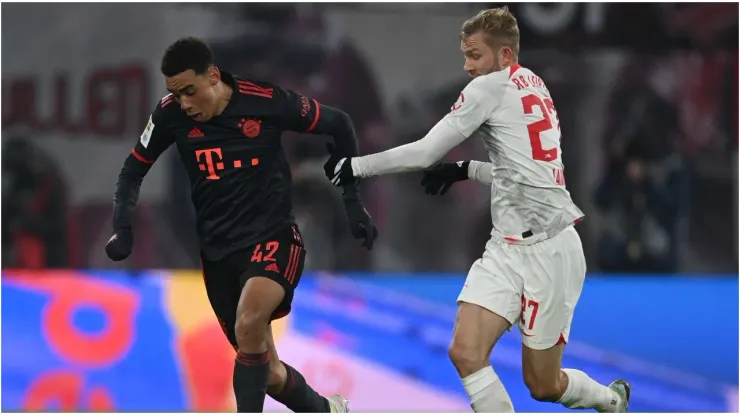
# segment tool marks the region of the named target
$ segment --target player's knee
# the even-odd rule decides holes
[[[472,374],[484,367],[488,365],[485,353],[480,351],[475,347],[454,337],[448,351],[450,359],[462,377]]]
[[[270,321],[270,316],[256,311],[246,311],[239,314],[236,319],[235,330],[237,345],[242,346],[246,343],[264,342],[265,334],[265,330]]]
[[[557,381],[551,382],[544,382],[536,377],[525,374],[524,377],[525,384],[529,390],[531,397],[536,400],[542,402],[556,402],[563,395]]]

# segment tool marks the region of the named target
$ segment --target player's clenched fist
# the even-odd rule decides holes
[[[371,217],[359,199],[349,198],[345,198],[344,202],[350,229],[352,236],[356,239],[362,240],[361,246],[365,247],[369,250],[371,250],[378,233]]]
[[[341,186],[349,184],[355,180],[351,164],[351,158],[342,156],[338,154],[333,144],[327,142],[327,151],[329,152],[330,156],[324,166],[325,173],[328,179],[336,186]]]
[[[463,181],[469,179],[468,172],[469,161],[463,161],[454,163],[440,163],[424,171],[424,175],[420,184],[425,187],[425,193],[432,195],[444,195],[455,182]]]
[[[111,260],[116,261],[120,261],[125,259],[131,254],[133,243],[133,235],[130,229],[122,229],[120,230],[116,230],[106,245],[105,248],[106,253]]]

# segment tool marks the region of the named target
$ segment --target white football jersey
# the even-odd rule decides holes
[[[567,227],[580,221],[584,214],[573,202],[565,186],[560,145],[561,137],[558,117],[550,94],[543,81],[531,71],[517,64],[503,70],[474,78],[461,93],[452,110],[445,118],[451,126],[467,137],[476,136],[482,138],[492,164],[491,211],[493,227],[491,235],[509,243],[529,244],[555,236]]]

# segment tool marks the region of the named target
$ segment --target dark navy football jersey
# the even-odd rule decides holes
[[[196,211],[198,232],[203,253],[209,260],[217,260],[236,250],[242,249],[268,238],[282,225],[293,221],[291,194],[292,183],[290,171],[281,143],[281,135],[285,131],[311,132],[317,124],[320,110],[317,101],[267,82],[241,78],[222,72],[222,80],[233,88],[233,94],[223,113],[206,122],[199,122],[186,115],[172,94],[165,96],[155,108],[144,131],[132,152],[137,159],[146,163],[152,163],[171,145],[175,143],[190,179],[192,199]]]

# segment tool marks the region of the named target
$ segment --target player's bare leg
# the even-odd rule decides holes
[[[273,280],[263,277],[252,277],[247,281],[242,290],[237,309],[235,332],[238,349],[233,378],[234,390],[236,398],[238,412],[261,413],[263,410],[271,366],[270,351],[268,347],[267,329],[271,319],[272,314],[282,301],[285,295],[283,287]]]
[[[523,374],[525,383],[534,399],[545,402],[557,402],[568,408],[575,409],[594,409],[600,412],[612,413],[617,412],[627,412],[630,393],[630,385],[622,380],[617,380],[608,387],[600,384],[581,371],[574,369],[561,369],[562,355],[566,344],[561,342],[547,349],[541,350],[536,350],[523,345]]]
[[[267,344],[270,355],[270,368],[267,389],[267,394],[275,400],[283,404],[289,409],[297,413],[347,413],[347,400],[338,395],[327,398],[320,395],[309,386],[302,374],[288,364],[280,361],[274,341],[271,324],[266,331]]]
[[[489,358],[494,345],[506,329],[510,328],[510,323],[502,317],[480,306],[460,301],[458,309],[449,355],[460,376],[471,401],[471,406],[475,412],[497,413],[514,412],[511,400],[501,381],[490,365]]]

